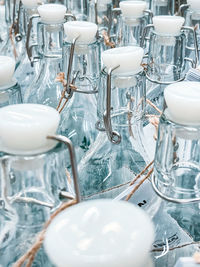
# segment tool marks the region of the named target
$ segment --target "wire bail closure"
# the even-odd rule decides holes
[[[117,66],[109,69],[107,75],[107,88],[106,95],[107,93],[106,100],[106,111],[105,111],[103,116],[105,128],[106,133],[110,142],[111,142],[114,144],[119,144],[121,141],[121,135],[117,132],[112,130],[111,115],[111,109],[112,111],[111,104],[111,82],[112,72],[121,66],[119,65]]]
[[[47,139],[49,139],[57,141],[64,144],[68,147],[70,157],[70,161],[72,170],[73,179],[74,183],[74,187],[76,196],[77,203],[80,203],[81,201],[81,199],[79,187],[78,176],[77,165],[75,151],[72,143],[71,140],[64,136],[60,135],[55,135],[51,136],[47,136]]]

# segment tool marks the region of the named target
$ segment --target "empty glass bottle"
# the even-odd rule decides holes
[[[106,67],[101,74],[101,78],[99,87],[98,102],[98,114],[99,120],[96,127],[101,131],[90,149],[80,163],[79,168],[81,191],[82,195],[86,196],[132,180],[135,175],[143,169],[145,162],[149,160],[147,155],[143,137],[143,123],[142,119],[145,111],[145,77],[141,63],[143,55],[143,49],[138,47],[122,47],[105,51],[102,58],[103,62]],[[111,129],[115,127],[115,132]]]
[[[123,46],[128,45],[140,45],[141,38],[144,27],[148,24],[149,20],[147,13],[152,15],[149,10],[147,10],[146,6],[147,8],[146,2],[142,1],[121,1],[120,4],[121,15],[122,16],[118,17],[118,21],[116,33],[116,41],[117,45]]]
[[[54,136],[59,124],[60,117],[58,112],[54,108],[36,104],[22,104],[20,105],[13,105],[6,107],[0,109],[1,124],[0,128],[1,150],[1,172],[4,171],[4,176],[0,176],[2,183],[6,181],[6,190],[1,193],[5,194],[18,216],[17,227],[15,235],[8,243],[3,255],[0,259],[0,263],[4,266],[11,266],[31,245],[34,240],[36,235],[42,228],[44,223],[47,221],[51,214],[61,203],[62,194],[66,195],[66,192],[70,190],[70,182],[67,178],[66,173],[66,158],[69,156],[65,148],[67,144],[71,148],[71,144],[69,140],[62,136]],[[41,252],[36,260],[37,266],[44,266],[46,259]],[[72,161],[72,171],[76,172]],[[5,189],[4,185],[1,190]],[[71,150],[71,154],[75,153]],[[15,223],[12,218],[12,223]],[[62,143],[54,142],[57,141]]]
[[[193,39],[195,44],[194,49],[195,61],[193,62],[191,58],[189,61],[192,61],[192,64],[196,65],[198,61],[198,52],[197,54],[198,47],[195,29],[188,27],[182,27],[184,22],[184,18],[176,16],[157,16],[153,18],[153,25],[149,25],[145,27],[142,43],[145,39],[146,34],[149,28],[153,28],[155,29],[150,31],[149,50],[148,54],[147,67],[147,75],[148,79],[152,82],[163,84],[168,84],[177,81],[183,80],[188,67],[186,55],[186,35],[185,31],[191,31],[193,35]]]

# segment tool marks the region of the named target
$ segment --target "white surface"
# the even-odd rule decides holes
[[[178,123],[190,125],[199,125],[200,123],[200,83],[198,82],[180,82],[168,86],[165,88],[164,93],[165,100],[168,108],[167,110],[171,119],[176,122]]]
[[[55,218],[47,230],[44,245],[47,252],[51,260],[58,267],[115,267],[143,267],[149,258],[148,251],[150,250],[154,237],[153,226],[148,216],[139,208],[129,203],[122,201],[113,201],[105,200],[93,200],[80,203],[64,211]]]
[[[200,11],[200,1],[198,0],[187,0],[187,2],[190,6],[192,10],[193,9],[195,11]]]
[[[17,105],[12,105],[4,107],[0,109],[0,150],[10,153],[17,154],[33,154],[46,151],[50,149],[55,146],[55,142],[46,138],[49,135],[54,135],[56,132],[59,123],[60,117],[59,113],[54,109],[50,107],[42,105],[34,104],[19,104]]]
[[[23,5],[27,8],[33,8],[37,6],[38,4],[38,0],[22,0]]]
[[[8,85],[13,83],[13,76],[15,68],[15,60],[13,58],[6,56],[0,56],[0,87],[4,87]]]
[[[66,7],[64,5],[56,4],[43,4],[45,5],[40,5],[38,8],[38,12],[40,16],[42,21],[46,23],[61,23],[64,19],[64,18],[66,11]]]
[[[145,14],[142,12],[144,12],[147,6],[146,2],[142,1],[123,1],[119,3],[122,14],[124,17],[128,17],[135,18],[141,17]]]
[[[66,36],[66,41],[68,42],[72,42],[74,38],[78,38],[76,42],[78,44],[89,44],[95,41],[95,37],[97,32],[97,25],[94,23],[83,21],[69,21],[64,24],[64,28]]]
[[[174,267],[199,267],[199,264],[195,263],[194,259],[189,257],[183,257],[179,259]]]
[[[180,34],[181,28],[183,25],[185,21],[186,20],[182,17],[178,16],[156,16],[154,17],[153,18],[153,22],[154,28],[156,33],[160,34],[169,35],[175,36]]]
[[[142,68],[141,64],[143,59],[144,51],[142,48],[135,46],[126,46],[128,47],[123,47],[115,48],[107,50],[102,53],[102,58],[104,66],[106,66],[107,69],[116,67],[116,66],[120,65],[120,67],[115,70],[114,73],[127,74],[134,74],[139,72]]]

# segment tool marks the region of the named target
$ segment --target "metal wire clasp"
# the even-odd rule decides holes
[[[106,110],[103,116],[105,128],[105,130],[107,134],[109,141],[110,141],[114,144],[119,144],[121,141],[121,135],[118,133],[112,130],[111,117],[111,109],[112,111],[111,104],[111,82],[112,72],[121,66],[119,65],[117,66],[109,69],[107,75],[107,88],[106,95],[107,93],[106,102]]]
[[[68,148],[70,157],[70,161],[72,170],[73,179],[74,183],[74,187],[76,196],[77,203],[81,202],[80,189],[79,191],[78,175],[77,168],[76,157],[73,145],[71,141],[71,140],[64,136],[60,135],[54,135],[52,136],[47,136],[47,139],[51,139],[65,144]]]
[[[146,26],[145,27],[143,30],[141,38],[140,45],[142,47],[144,47],[145,41],[145,40],[149,40],[148,39],[147,35],[149,34],[151,28],[154,28],[154,25],[152,24],[150,24]]]

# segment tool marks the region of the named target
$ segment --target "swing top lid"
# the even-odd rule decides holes
[[[53,141],[46,138],[50,135],[55,135],[60,121],[60,116],[58,112],[54,109],[50,107],[44,105],[34,104],[17,104],[8,106],[0,108],[0,151],[16,155],[32,155],[45,152],[53,148],[57,144]]]
[[[92,200],[80,203],[69,208],[57,215],[48,228],[45,236],[44,245],[50,259],[58,267],[70,266],[74,267],[120,267],[124,266],[129,267],[147,267],[146,263],[149,258],[149,253],[154,237],[154,228],[150,219],[146,213],[135,205],[122,201],[115,201],[107,199],[102,200]]]
[[[40,5],[38,8],[38,12],[41,18],[41,21],[45,23],[50,24],[62,23],[64,20],[64,19],[66,12],[66,8],[64,5],[56,4],[43,4],[45,5]]]
[[[143,68],[141,65],[144,54],[144,50],[140,47],[136,46],[125,46],[127,47],[122,47],[110,49],[103,52],[102,55],[102,60],[104,65],[107,69],[107,71],[116,67],[120,66],[113,71],[114,74],[127,75],[133,75],[139,73]]]

